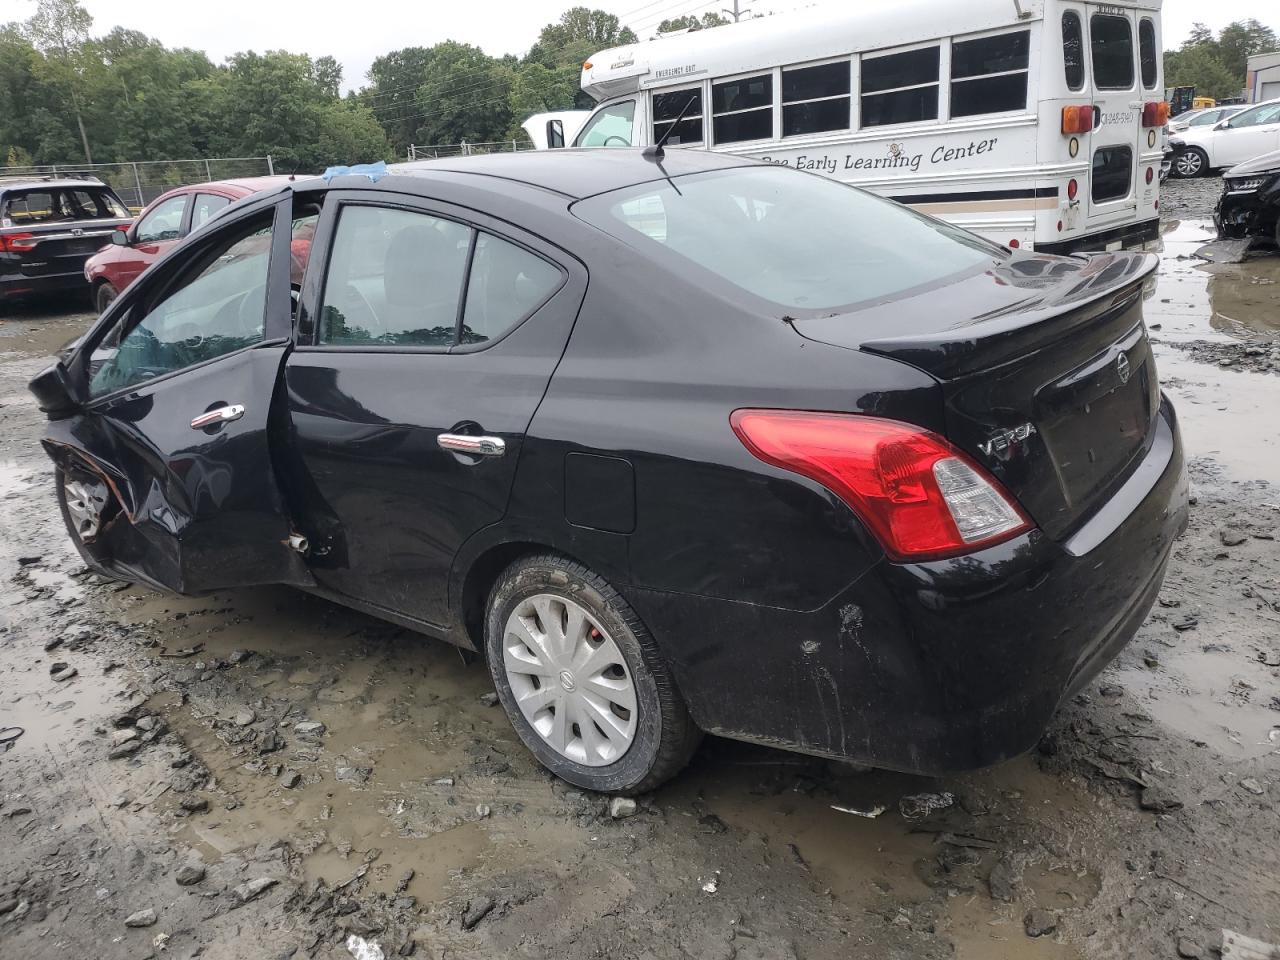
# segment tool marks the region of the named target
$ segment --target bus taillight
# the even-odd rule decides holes
[[[1078,193],[1078,184],[1075,179],[1071,179],[1067,186],[1067,193],[1069,201],[1075,201]]]
[[[1094,127],[1094,108],[1090,105],[1081,105],[1079,106],[1066,106],[1062,108],[1062,123],[1061,127],[1063,135],[1071,135],[1089,133]]]
[[[1142,123],[1143,128],[1152,127],[1160,127],[1167,124],[1170,114],[1170,106],[1168,102],[1162,101],[1144,103]]]

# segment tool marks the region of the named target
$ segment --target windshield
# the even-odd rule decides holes
[[[771,167],[745,167],[648,184],[590,198],[575,205],[575,215],[657,260],[691,262],[740,289],[788,310],[829,310],[887,298],[1006,257],[1003,249],[947,224],[920,215],[900,205],[824,177]]]

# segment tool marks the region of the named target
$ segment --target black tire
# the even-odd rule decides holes
[[[504,571],[491,591],[486,609],[485,642],[488,663],[498,696],[515,730],[530,751],[552,773],[575,786],[603,793],[633,795],[651,791],[684,769],[703,736],[691,718],[667,666],[648,630],[625,600],[609,583],[583,565],[554,554],[523,558]],[[521,602],[542,593],[562,597],[583,607],[614,641],[623,656],[636,693],[637,725],[632,743],[618,760],[603,767],[578,763],[556,750],[532,727],[516,703],[504,663],[503,640],[509,616]]]
[[[1206,176],[1211,172],[1208,155],[1204,150],[1198,147],[1187,147],[1174,157],[1171,174],[1178,178],[1188,179]]]
[[[100,315],[104,312],[119,295],[118,291],[110,282],[103,282],[94,290],[94,305]]]

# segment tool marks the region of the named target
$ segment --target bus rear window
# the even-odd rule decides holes
[[[1140,62],[1143,87],[1147,89],[1153,89],[1157,86],[1158,71],[1157,67],[1158,58],[1155,29],[1153,21],[1144,17],[1139,23]]]
[[[1082,24],[1078,13],[1068,12],[1063,15],[1062,25],[1065,78],[1068,88],[1073,91],[1083,90],[1085,81],[1084,49]]]
[[[1126,145],[1100,148],[1095,152],[1092,167],[1092,199],[1094,203],[1099,203],[1128,198],[1132,180],[1133,156],[1132,149]]]
[[[1092,17],[1090,27],[1094,80],[1098,89],[1130,89],[1134,84],[1134,53],[1131,23],[1126,17],[1107,14],[1097,14]]]

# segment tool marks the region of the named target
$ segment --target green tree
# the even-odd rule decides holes
[[[725,25],[731,22],[716,12],[705,12],[700,19],[692,14],[661,21],[656,29],[656,33],[661,34],[683,30],[694,31]]]
[[[446,41],[433,47],[431,60],[424,72],[417,98],[405,106],[409,113],[399,118],[401,122],[416,121],[415,143],[424,144],[494,141],[504,137],[512,120],[511,98],[513,71],[509,65],[488,56],[480,48],[452,41]]]
[[[537,41],[528,53],[528,59],[551,66],[563,66],[568,60],[579,65],[594,53],[609,48],[636,42],[637,38],[632,29],[621,26],[618,16],[605,11],[579,6],[566,11],[557,22],[544,26]]]
[[[1252,55],[1275,50],[1280,47],[1275,31],[1254,19],[1230,23],[1220,32],[1217,42],[1218,58],[1229,73],[1238,79],[1236,85],[1238,93],[1245,83],[1248,57]]]
[[[1212,48],[1206,45],[1193,45],[1178,51],[1173,51],[1165,53],[1165,77],[1167,86],[1194,86],[1198,95],[1219,98],[1239,95],[1242,83],[1231,74],[1217,57]]]
[[[89,141],[82,114],[81,100],[82,96],[81,86],[87,63],[85,52],[93,17],[75,0],[39,0],[36,12],[26,24],[26,33],[44,57],[44,63],[51,81],[69,96],[78,128],[86,162],[93,163]]]
[[[409,47],[393,51],[375,59],[367,75],[369,84],[357,94],[361,102],[370,109],[383,128],[394,149],[400,154],[412,143],[418,126],[418,119],[415,115],[417,95],[426,80],[426,73],[433,56],[433,48]]]

